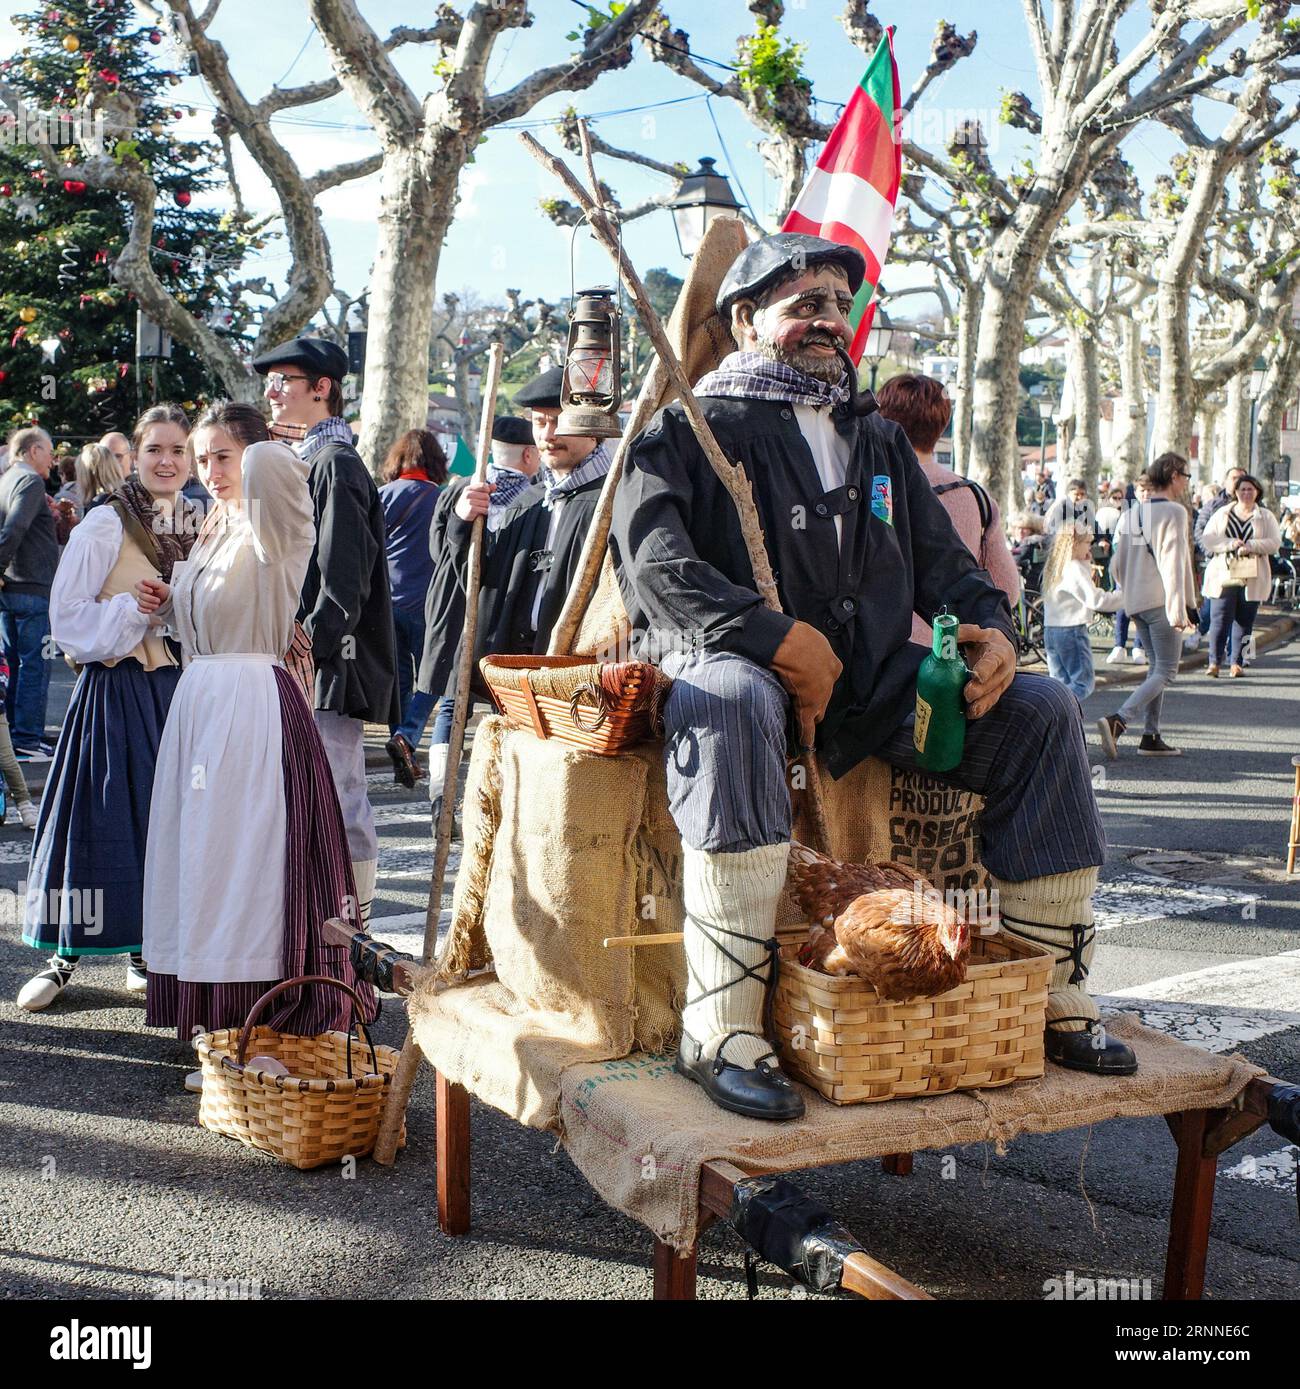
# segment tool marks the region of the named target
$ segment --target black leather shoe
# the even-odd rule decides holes
[[[395,781],[408,789],[413,789],[422,773],[411,745],[404,735],[399,733],[393,735],[385,744],[385,749],[393,764]]]
[[[801,1118],[805,1111],[803,1099],[788,1078],[762,1058],[750,1069],[726,1061],[719,1055],[711,1060],[699,1055],[696,1061],[686,1060],[685,1050],[699,1051],[698,1045],[684,1033],[674,1065],[677,1072],[699,1084],[713,1102],[722,1108],[751,1118],[779,1121]],[[726,1045],[725,1039],[719,1053]]]
[[[1109,1036],[1100,1022],[1089,1020],[1089,1026],[1083,1031],[1065,1031],[1049,1023],[1045,1032],[1045,1052],[1048,1060],[1065,1068],[1107,1076],[1132,1075],[1138,1070],[1137,1061],[1132,1048],[1125,1043]]]

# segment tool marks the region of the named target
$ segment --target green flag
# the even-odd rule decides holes
[[[475,470],[475,458],[462,436],[458,435],[454,454],[449,466],[449,473],[455,476],[472,477]]]

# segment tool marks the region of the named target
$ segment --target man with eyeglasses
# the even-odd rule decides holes
[[[321,338],[298,337],[255,358],[253,368],[265,377],[274,433],[287,440],[309,465],[308,481],[314,503],[317,537],[303,586],[299,620],[310,642],[315,668],[315,719],[329,761],[347,832],[358,897],[358,920],[368,922],[377,868],[378,842],[365,779],[364,722],[399,723],[394,627],[385,551],[384,517],[375,482],[353,446],[351,430],[342,416],[341,380],[349,368],[344,349]]]

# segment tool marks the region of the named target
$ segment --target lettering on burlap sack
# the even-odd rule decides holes
[[[912,769],[890,766],[888,796],[888,857],[922,872],[938,889],[974,890],[982,886],[985,874],[978,860],[978,821],[982,800],[973,793],[957,788],[936,777]]]

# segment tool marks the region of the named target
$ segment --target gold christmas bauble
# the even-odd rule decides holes
[[[188,413],[194,411],[196,407],[195,402],[190,400],[182,401],[182,409]]]
[[[62,41],[63,48],[70,53],[76,52],[80,46],[80,40],[73,34],[67,34]]]
[[[37,311],[34,307],[26,306],[19,310],[19,316],[22,322],[28,324],[32,323],[37,317]]]

